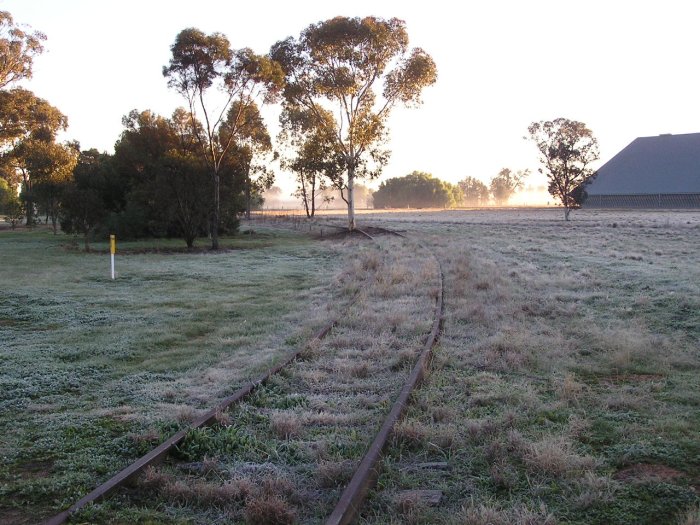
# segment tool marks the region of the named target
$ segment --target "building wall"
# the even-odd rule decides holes
[[[585,208],[660,208],[664,209],[693,208],[700,208],[700,193],[670,194],[660,194],[639,194],[617,195],[589,195],[582,206]]]

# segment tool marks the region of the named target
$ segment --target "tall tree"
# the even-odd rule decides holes
[[[211,213],[211,227],[212,249],[219,249],[221,170],[239,135],[246,109],[257,102],[273,100],[283,81],[283,74],[278,64],[266,57],[257,55],[247,48],[233,51],[227,38],[221,33],[206,34],[196,28],[189,28],[180,32],[171,48],[172,56],[168,66],[163,67],[163,74],[168,80],[168,85],[179,93],[187,100],[193,126],[193,133],[196,137],[202,157],[208,167],[213,184],[213,203]],[[238,103],[238,112],[230,113],[234,102]],[[194,122],[201,122],[201,126],[196,126]]]
[[[560,201],[564,208],[565,218],[568,221],[572,209],[579,208],[585,194],[583,189],[587,183],[593,179],[595,172],[590,168],[590,164],[599,159],[598,143],[592,132],[584,123],[563,118],[559,118],[552,121],[533,122],[528,129],[531,138],[541,155],[539,159],[543,166],[539,171],[548,177],[548,190],[551,195]]]
[[[25,160],[26,168],[33,182],[31,200],[36,202],[42,211],[46,212],[46,219],[51,221],[53,231],[56,235],[57,230],[62,193],[67,184],[70,180],[79,155],[79,146],[75,144],[62,144],[37,140],[29,141]]]
[[[170,150],[161,160],[161,165],[157,172],[154,188],[154,198],[158,210],[163,215],[162,219],[174,222],[179,235],[184,239],[188,249],[192,249],[196,238],[206,231],[207,218],[211,200],[210,181],[206,166],[198,155],[187,151]]]
[[[43,51],[42,41],[46,39],[45,35],[39,32],[30,32],[28,28],[23,28],[15,23],[10,13],[5,11],[0,11],[0,90],[19,80],[31,78],[32,74],[33,59]]]
[[[334,183],[341,191],[347,190],[348,224],[350,231],[355,228],[354,180],[359,176],[376,177],[387,162],[389,153],[384,147],[388,133],[386,123],[392,109],[400,104],[408,106],[420,104],[422,90],[437,80],[437,69],[431,57],[420,48],[409,49],[405,22],[395,18],[387,20],[375,17],[355,18],[338,17],[308,26],[297,39],[289,38],[274,45],[270,55],[281,64],[285,71],[287,84],[284,92],[286,105],[305,109],[315,116],[315,124],[333,138],[334,146],[342,161],[341,170],[347,173],[344,179]],[[329,122],[325,117],[328,111],[334,116]]]
[[[489,199],[489,188],[481,181],[473,177],[467,177],[458,183],[458,185],[461,190],[462,203],[467,206],[483,206],[487,204]]]
[[[498,174],[491,179],[489,188],[494,200],[497,205],[501,206],[507,203],[510,198],[523,184],[524,179],[530,174],[529,170],[522,170],[514,172],[507,168],[503,168]]]

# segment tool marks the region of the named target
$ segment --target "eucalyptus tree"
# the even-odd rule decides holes
[[[489,196],[489,188],[481,181],[473,177],[467,177],[457,183],[461,191],[461,199],[464,205],[469,206],[482,206],[488,204]]]
[[[385,145],[388,135],[387,120],[393,108],[399,105],[413,106],[421,103],[421,94],[424,88],[436,82],[437,68],[432,58],[420,48],[409,49],[408,35],[404,21],[394,18],[387,20],[375,17],[355,18],[337,17],[307,27],[296,40],[291,37],[277,43],[271,49],[271,56],[281,64],[285,71],[286,83],[284,93],[286,105],[307,110],[315,117],[315,124],[333,138],[333,145],[342,160],[341,168],[346,174],[338,188],[347,191],[348,225],[350,230],[355,229],[354,196],[355,179],[359,176],[376,177],[389,159]],[[328,121],[325,117],[328,110],[334,118]]]
[[[33,181],[29,167],[31,156],[42,143],[46,145],[54,143],[59,130],[65,130],[67,126],[67,119],[60,111],[45,100],[35,96],[32,92],[21,88],[14,88],[10,90],[0,90],[0,162],[5,166],[0,172],[13,180],[7,181],[12,184],[21,183],[24,195],[26,224],[32,224],[34,216],[34,204],[32,196],[32,185]]]
[[[560,201],[564,208],[565,218],[568,221],[572,209],[580,208],[584,195],[583,187],[595,177],[595,171],[589,165],[599,158],[598,144],[592,132],[584,123],[563,118],[559,118],[552,121],[533,122],[528,129],[531,138],[541,155],[540,161],[544,167],[538,170],[548,177],[548,190],[551,195]]]
[[[491,179],[489,188],[494,200],[497,205],[504,205],[516,191],[522,187],[524,180],[528,177],[530,173],[527,169],[514,172],[508,168],[502,168],[498,174]]]
[[[295,106],[287,105],[279,118],[282,128],[278,138],[292,154],[282,158],[282,167],[291,170],[295,175],[297,186],[293,195],[301,200],[308,218],[315,216],[317,198],[321,195],[327,201],[333,198],[324,194],[331,186],[340,190],[341,197],[347,202],[343,192],[342,175],[343,158],[338,154],[333,136],[329,132],[332,127],[332,114],[322,109],[318,111],[327,124],[323,126],[316,126],[315,122],[318,117],[312,112]]]
[[[63,144],[38,140],[29,141],[25,156],[25,164],[27,171],[31,174],[32,186],[32,193],[31,198],[46,215],[47,223],[50,219],[54,235],[57,233],[59,215],[63,192],[71,178],[79,156],[79,146],[75,143]]]
[[[36,56],[43,52],[42,42],[47,38],[43,33],[29,30],[15,23],[10,13],[5,11],[0,11],[0,89],[6,88],[10,84],[21,80],[31,78],[33,61]]]
[[[187,101],[200,154],[207,166],[213,185],[213,201],[210,220],[212,249],[219,249],[221,169],[240,135],[245,109],[260,101],[268,102],[273,100],[283,81],[283,74],[278,65],[267,57],[257,55],[247,48],[233,51],[228,40],[222,33],[206,34],[196,28],[188,28],[180,32],[171,48],[172,56],[168,66],[163,67],[163,74],[168,80],[168,85],[182,95]],[[239,111],[230,112],[234,103],[238,103]]]

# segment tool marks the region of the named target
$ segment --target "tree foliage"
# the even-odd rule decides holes
[[[39,32],[30,32],[28,28],[23,28],[15,23],[10,13],[5,11],[0,11],[0,90],[19,80],[31,78],[33,61],[36,56],[43,52],[42,42],[46,39],[45,35]]]
[[[322,111],[323,118],[329,121],[326,126],[315,126],[316,116],[310,111],[297,106],[287,105],[280,117],[282,128],[278,138],[280,142],[286,146],[293,156],[287,156],[282,159],[282,166],[295,174],[297,185],[294,196],[300,199],[308,218],[314,217],[319,196],[327,203],[333,198],[325,193],[332,186],[342,191],[343,186],[341,182],[343,160],[336,149],[334,138],[329,132],[332,127],[332,116],[326,111]]]
[[[378,190],[373,195],[375,208],[447,208],[455,205],[459,199],[459,188],[423,172],[415,171],[403,177],[389,179],[381,183]]]
[[[488,204],[490,192],[488,187],[481,181],[473,177],[467,177],[457,183],[461,191],[462,204],[469,206],[483,206]]]
[[[270,55],[281,64],[286,75],[285,102],[288,111],[306,110],[313,119],[313,125],[332,139],[332,144],[339,161],[338,170],[346,173],[345,178],[335,182],[340,190],[347,192],[348,222],[350,230],[355,229],[354,202],[354,186],[356,177],[377,177],[387,161],[389,153],[385,147],[388,132],[386,123],[392,109],[399,104],[411,106],[420,104],[422,90],[436,81],[437,71],[432,58],[420,48],[410,49],[404,21],[394,18],[387,20],[375,17],[355,18],[338,17],[306,27],[298,39],[289,38],[274,45]]]
[[[56,108],[43,99],[37,97],[30,91],[19,88],[0,91],[0,164],[4,165],[0,171],[13,186],[21,182],[27,224],[33,224],[35,212],[35,205],[33,195],[33,181],[41,164],[46,165],[45,161],[49,151],[59,154],[60,145],[55,144],[57,132],[67,127],[67,118]],[[38,162],[38,158],[45,159]]]
[[[233,101],[226,120],[222,126],[222,136],[229,136],[228,128],[238,126],[238,131],[232,156],[239,161],[244,180],[245,218],[250,219],[251,208],[255,196],[259,196],[273,185],[275,176],[273,171],[268,166],[269,157],[272,156],[272,144],[270,136],[259,109],[254,101],[247,105],[242,105],[240,101]]]
[[[119,180],[111,186],[120,189],[122,193],[112,193],[108,208],[112,211],[112,228],[124,236],[179,236],[184,239],[188,247],[192,247],[196,236],[206,235],[212,199],[211,180],[207,166],[199,154],[197,140],[192,131],[194,124],[190,122],[191,116],[186,110],[177,109],[170,119],[155,114],[150,111],[131,111],[123,120],[125,128],[115,147],[114,161],[115,175]],[[227,200],[230,193],[231,183],[222,184],[223,201]],[[220,169],[220,173],[228,175],[233,180],[227,164]]]
[[[599,158],[598,144],[592,132],[584,123],[563,118],[559,118],[552,121],[533,122],[528,129],[529,135],[540,153],[540,161],[544,167],[538,170],[548,177],[548,192],[562,203],[565,211],[565,220],[569,221],[569,216],[572,209],[579,208],[585,197],[585,185],[593,179],[595,172],[590,168],[590,164]]]
[[[104,221],[108,212],[103,198],[112,170],[109,156],[94,149],[82,152],[79,156],[73,172],[73,177],[64,190],[61,212],[61,229],[67,233],[79,233],[83,234],[85,250],[89,252],[89,244],[90,236],[96,227]]]
[[[514,172],[507,168],[503,168],[498,174],[491,179],[489,188],[494,200],[497,205],[501,206],[507,203],[510,198],[523,184],[524,179],[529,175],[529,170],[522,170]]]
[[[196,139],[201,157],[208,169],[212,180],[213,195],[210,222],[212,249],[218,249],[221,203],[221,171],[245,125],[247,110],[258,101],[273,101],[283,82],[283,74],[278,64],[266,57],[257,55],[247,48],[233,51],[227,38],[221,33],[206,34],[196,28],[188,28],[180,32],[171,48],[172,56],[168,66],[163,67],[163,74],[168,80],[168,85],[187,99],[193,135]]]
[[[37,204],[39,212],[45,212],[47,220],[51,221],[54,234],[56,234],[63,191],[71,178],[78,159],[79,150],[76,144],[62,144],[37,140],[31,140],[26,143],[27,147],[24,153],[25,159],[25,167],[31,178],[31,196],[27,191],[23,192],[25,198]]]

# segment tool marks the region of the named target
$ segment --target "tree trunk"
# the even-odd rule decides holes
[[[250,168],[249,163],[246,167],[246,172],[245,195],[246,207],[245,214],[245,218],[250,221],[251,215],[251,185],[250,176],[249,171],[250,173]]]
[[[355,216],[354,193],[354,188],[355,166],[351,164],[348,167],[348,196],[347,200],[348,212],[348,229],[351,231],[355,230],[356,226]]]
[[[572,209],[567,206],[565,206],[565,220],[568,221],[570,220],[570,216],[571,210]]]
[[[85,252],[90,252],[89,239],[89,230],[86,229],[84,236],[84,246]]]
[[[220,210],[220,179],[219,174],[217,171],[214,175],[214,205],[211,224],[211,239],[212,243],[211,248],[213,250],[219,250],[219,232]]]
[[[34,204],[31,195],[31,181],[26,173],[23,168],[22,172],[23,180],[22,190],[24,194],[25,198],[25,225],[28,227],[32,227],[34,224]]]
[[[316,174],[314,173],[311,178],[310,189],[311,193],[310,198],[310,202],[311,208],[309,217],[312,218],[315,216],[315,210],[316,188]]]

